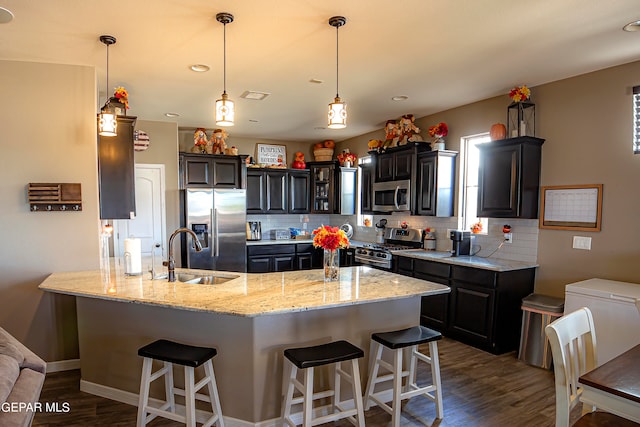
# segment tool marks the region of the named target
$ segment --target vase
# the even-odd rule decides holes
[[[323,264],[324,270],[324,281],[339,281],[340,276],[339,267],[339,254],[338,250],[331,250],[325,249],[324,252]]]

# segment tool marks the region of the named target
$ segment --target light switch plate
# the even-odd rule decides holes
[[[591,250],[591,237],[573,236],[573,249]]]

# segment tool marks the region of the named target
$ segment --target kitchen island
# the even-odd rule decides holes
[[[142,360],[137,355],[138,348],[161,337],[188,344],[215,347],[218,351],[214,364],[225,421],[245,425],[266,422],[271,426],[280,416],[283,350],[290,347],[313,345],[344,338],[366,351],[360,366],[365,381],[370,336],[371,332],[397,329],[419,324],[421,296],[450,292],[447,286],[366,267],[344,267],[340,269],[340,281],[324,283],[322,270],[312,270],[259,274],[182,270],[176,272],[220,276],[225,282],[213,285],[152,280],[148,276],[125,276],[119,266],[113,266],[107,271],[53,273],[39,286],[43,290],[76,296],[81,367],[81,390],[136,405]]]

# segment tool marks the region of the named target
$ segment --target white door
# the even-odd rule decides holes
[[[129,220],[120,220],[114,221],[114,232],[115,236],[114,247],[115,256],[124,256],[124,240],[129,237],[140,238],[142,257],[150,257],[152,249],[156,250],[155,255],[165,259],[166,236],[165,199],[165,173],[163,164],[135,164],[135,184],[136,218]],[[157,244],[161,246],[156,248]]]

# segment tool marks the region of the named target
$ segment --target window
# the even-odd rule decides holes
[[[463,138],[461,146],[462,148],[463,166],[461,170],[462,201],[462,213],[461,224],[463,230],[470,230],[470,226],[478,221],[481,222],[486,233],[488,222],[486,218],[477,218],[478,183],[479,155],[478,144],[490,142],[490,138],[487,132],[482,134]]]
[[[634,154],[640,154],[640,86],[634,86],[633,89],[633,150]]]

